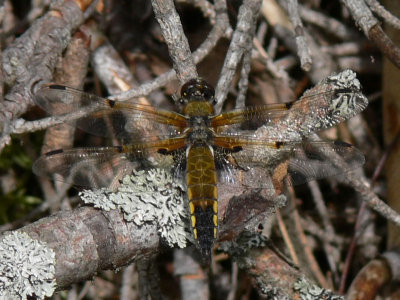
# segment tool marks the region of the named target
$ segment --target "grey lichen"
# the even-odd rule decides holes
[[[99,188],[101,189],[91,190],[83,190],[83,191],[79,193],[80,198],[86,203],[88,204],[92,204],[94,207],[99,208],[105,211],[109,211],[113,209],[117,209],[117,207],[114,202],[110,201],[110,197],[113,193],[113,192],[106,188]]]
[[[111,209],[119,209],[123,214],[125,220],[140,226],[147,222],[157,222],[159,231],[162,237],[171,247],[175,245],[181,248],[186,247],[186,241],[188,234],[186,228],[188,215],[183,202],[183,188],[180,183],[175,180],[169,171],[162,169],[153,169],[146,171],[143,170],[139,171],[133,170],[132,174],[124,177],[121,184],[115,193],[103,188],[99,190],[86,190],[80,193],[80,196],[85,203],[90,203],[97,207],[108,211]]]
[[[15,231],[10,234],[4,236],[0,241],[0,299],[27,299],[27,296],[35,296],[39,299],[43,299],[50,296],[54,293],[56,287],[55,272],[55,252],[44,243],[31,238],[24,232]]]
[[[268,238],[260,233],[244,230],[246,231],[241,232],[239,236],[233,241],[224,241],[219,244],[219,250],[229,253],[231,256],[236,258],[236,262],[239,268],[243,268],[244,269],[250,266],[254,266],[256,262],[254,259],[247,255],[250,249],[255,248],[260,248],[265,247],[268,243]]]
[[[321,299],[332,300],[344,300],[344,296],[335,295],[332,291],[324,289],[318,286],[317,286],[306,279],[306,278],[303,277],[298,279],[294,285],[294,290],[299,293],[300,297],[300,299],[305,300],[317,300]]]
[[[271,285],[265,286],[264,284],[260,284],[262,294],[266,296],[268,298],[266,299],[277,300],[290,300],[290,297],[284,294],[284,292],[280,289],[276,287],[270,286]]]

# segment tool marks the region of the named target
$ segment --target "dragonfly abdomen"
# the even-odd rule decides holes
[[[208,145],[198,144],[194,144],[188,149],[187,158],[187,188],[193,234],[198,243],[201,252],[204,259],[209,260],[211,253],[211,249],[217,236],[218,217],[217,216],[218,209],[217,200],[218,195],[217,188],[217,176],[213,153]]]

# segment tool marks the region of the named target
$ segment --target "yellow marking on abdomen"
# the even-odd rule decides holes
[[[187,176],[186,180],[188,197],[194,238],[198,241],[202,253],[209,253],[214,242],[217,236],[218,218],[217,214],[218,210],[218,205],[217,201],[218,197],[216,168],[212,151],[207,145],[193,145],[188,149],[187,164]]]

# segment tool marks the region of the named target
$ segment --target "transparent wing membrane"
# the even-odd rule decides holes
[[[241,185],[245,188],[259,189],[269,189],[274,188],[272,181],[276,180],[280,182],[284,181],[291,185],[296,185],[305,183],[312,180],[335,176],[361,167],[365,161],[364,155],[358,149],[351,145],[343,142],[276,142],[274,143],[248,139],[242,140],[243,150],[229,154],[232,158],[231,168],[226,167],[220,170],[220,174],[221,182],[230,185]]]
[[[212,126],[217,127],[217,132],[222,133],[231,133],[230,125],[238,125],[242,128],[247,129],[254,129],[264,125],[268,127],[279,126],[287,131],[297,132],[303,135],[307,135],[312,132],[331,127],[355,115],[364,109],[366,106],[365,98],[357,98],[357,95],[351,96],[357,100],[348,97],[348,101],[344,103],[339,99],[334,97],[340,97],[347,98],[346,93],[340,96],[334,91],[315,94],[311,93],[297,101],[284,104],[274,104],[262,106],[248,107],[241,110],[227,112],[216,117],[211,121]],[[332,102],[338,101],[337,107],[332,106]],[[344,108],[344,106],[349,106],[352,102],[352,108]],[[238,128],[234,126],[234,131]]]
[[[162,149],[171,151],[182,147],[184,140],[179,138],[143,144],[139,143],[125,146],[86,148],[63,149],[52,151],[40,157],[35,162],[33,166],[33,170],[37,175],[51,178],[56,174],[55,180],[68,182],[78,186],[87,187],[108,187],[111,182],[115,179],[121,179],[133,169],[154,168],[159,167],[170,168],[173,162],[171,158],[168,160],[166,155],[161,155],[157,153]],[[158,165],[154,160],[150,162],[147,157],[159,157]]]
[[[125,140],[137,139],[144,134],[152,133],[152,135],[179,134],[181,129],[187,126],[187,119],[178,113],[161,110],[157,110],[150,105],[138,103],[123,103],[103,98],[61,85],[49,85],[42,88],[36,93],[35,102],[47,112],[64,120],[63,118],[69,117],[66,122],[89,133],[100,136],[110,137],[114,137]]]
[[[251,107],[247,107],[243,109],[233,110],[214,117],[211,121],[211,126],[215,128],[218,133],[231,133],[229,125],[239,124],[241,127],[253,129],[263,125],[269,127],[278,126],[286,131],[298,132],[303,135],[307,135],[312,132],[331,127],[339,123],[352,117],[365,109],[368,103],[367,98],[361,93],[359,81],[355,77],[355,73],[347,70],[337,75],[333,75],[320,82],[313,88],[305,92],[299,100],[281,104],[275,104]]]
[[[113,178],[119,171],[123,171],[129,166],[129,162],[125,157],[121,156],[118,147],[106,147],[102,148],[86,148],[62,149],[53,151],[41,156],[35,162],[33,166],[33,170],[37,175],[55,179],[56,180],[71,183],[78,186],[99,188],[100,187],[108,187]]]

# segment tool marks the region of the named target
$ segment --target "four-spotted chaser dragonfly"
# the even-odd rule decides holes
[[[202,79],[192,79],[182,86],[179,100],[180,113],[155,108],[149,105],[137,102],[124,103],[102,98],[60,85],[47,85],[36,93],[36,103],[46,111],[62,119],[73,114],[76,118],[67,122],[91,134],[117,138],[124,142],[121,146],[54,150],[40,157],[34,164],[33,169],[36,174],[49,177],[59,174],[63,180],[81,186],[100,187],[110,184],[103,174],[121,169],[121,161],[133,168],[153,168],[158,166],[150,158],[156,155],[172,157],[170,164],[175,175],[183,182],[186,188],[193,237],[204,259],[209,260],[212,247],[218,235],[218,192],[217,185],[220,180],[235,185],[241,182],[230,178],[230,171],[239,169],[252,178],[247,188],[263,189],[272,187],[256,177],[254,170],[279,170],[278,175],[274,174],[272,182],[278,183],[286,177],[291,184],[303,183],[309,180],[330,176],[359,167],[364,163],[364,156],[354,147],[344,142],[310,142],[304,138],[314,131],[330,127],[362,111],[367,106],[367,100],[360,90],[360,84],[353,71],[347,70],[336,75],[332,75],[307,92],[297,101],[281,104],[248,107],[218,114],[214,110],[214,89]],[[340,168],[330,161],[331,156],[339,157],[343,164]],[[94,170],[100,170],[100,176],[93,176]]]

